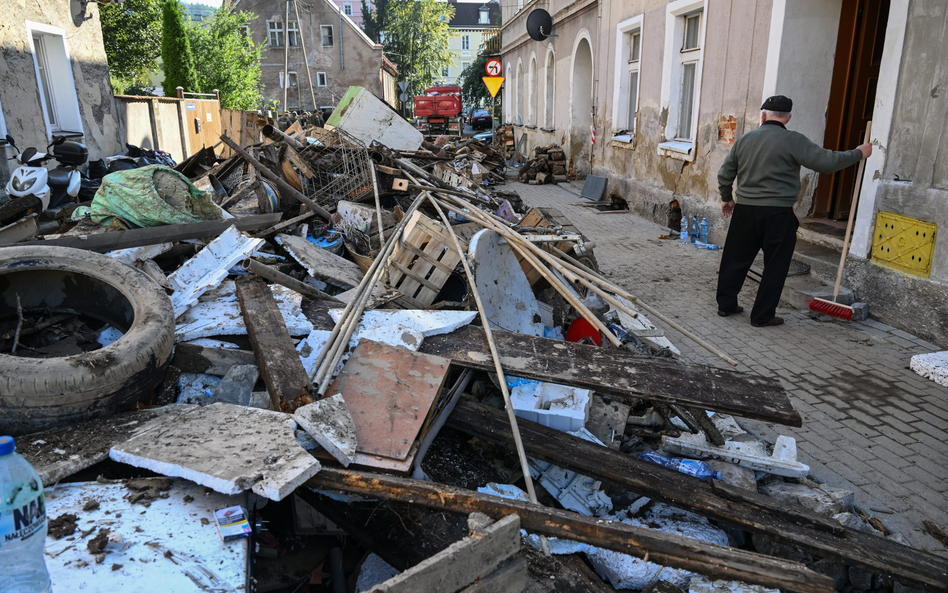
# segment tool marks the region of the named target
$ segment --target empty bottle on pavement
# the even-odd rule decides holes
[[[51,591],[51,580],[45,564],[44,547],[47,531],[47,522],[43,487],[39,476],[29,463],[15,452],[14,438],[0,435],[0,591],[7,593],[47,593]]]
[[[686,216],[682,216],[681,223],[680,238],[682,243],[684,244],[688,242],[688,220]]]
[[[698,241],[702,243],[707,243],[708,241],[709,224],[706,218],[702,218],[699,226]]]
[[[689,238],[691,243],[695,243],[697,241],[699,229],[699,224],[697,215],[693,215],[692,222],[691,226],[689,230]]]

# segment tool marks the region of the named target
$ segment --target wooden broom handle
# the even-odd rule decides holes
[[[840,287],[845,263],[848,253],[850,237],[857,208],[865,166],[866,158],[859,160],[854,191],[842,251],[833,293],[833,301],[836,302]],[[867,123],[864,139],[864,144],[869,142],[871,137],[871,127],[872,123],[870,119]]]

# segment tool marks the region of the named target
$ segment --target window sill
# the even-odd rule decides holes
[[[630,144],[633,142],[633,138],[631,134],[622,134],[618,135],[614,135],[611,139],[613,142]]]
[[[538,128],[537,127],[533,125],[526,125],[528,126],[524,126],[528,129],[534,130]]]
[[[694,161],[694,156],[693,152],[694,142],[680,141],[669,141],[663,142],[658,145],[659,154],[673,158],[689,161]]]
[[[541,128],[539,129],[543,132],[550,133],[555,133],[555,129],[553,128]]]

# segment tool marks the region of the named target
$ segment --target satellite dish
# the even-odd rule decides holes
[[[527,16],[526,26],[528,34],[534,41],[543,41],[551,35],[553,24],[552,16],[546,10],[540,9],[535,9]]]

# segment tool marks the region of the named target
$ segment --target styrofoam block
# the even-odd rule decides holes
[[[175,337],[177,342],[183,342],[209,336],[246,335],[247,330],[236,294],[236,284],[230,280],[222,282],[217,288],[208,291],[199,298],[199,302],[190,308],[176,320]],[[302,295],[281,285],[271,285],[271,291],[288,331],[291,336],[305,336],[313,331],[313,325],[302,312],[301,307]]]
[[[110,251],[106,255],[124,263],[131,265],[137,261],[152,259],[172,248],[174,243],[163,243]]]
[[[364,312],[361,320],[356,329],[356,333],[373,340],[380,341],[368,334],[381,335],[385,329],[391,326],[400,325],[421,333],[424,337],[428,337],[450,333],[459,328],[468,325],[476,316],[477,312],[459,311],[396,310],[373,310]],[[338,322],[344,309],[333,309],[328,312],[334,321]]]
[[[588,516],[601,516],[611,511],[613,507],[612,501],[601,489],[601,482],[591,478],[538,459],[528,458],[532,476],[566,508]],[[602,442],[585,428],[568,433],[605,447]]]
[[[625,329],[634,333],[638,330],[643,331],[660,329],[652,323],[633,303],[622,297],[617,295],[613,295],[618,301],[631,310],[639,314],[634,318],[620,310],[616,310],[618,314],[621,326]],[[642,340],[660,349],[667,348],[678,357],[681,354],[678,348],[666,337],[643,337]]]
[[[713,580],[703,575],[697,575],[691,579],[689,586],[688,593],[780,593],[780,590],[765,587],[760,585],[754,585],[736,581]]]
[[[230,268],[247,257],[263,243],[264,239],[254,239],[237,230],[236,227],[230,227],[169,276],[168,279],[174,289],[171,299],[176,318],[198,302],[199,297],[209,290],[219,285],[226,277]]]
[[[809,474],[809,466],[797,461],[795,438],[783,435],[779,436],[775,444],[773,455],[767,455],[761,448],[758,441],[741,441],[727,440],[721,448],[708,442],[704,433],[693,434],[685,433],[676,438],[663,437],[663,449],[668,452],[680,454],[691,457],[719,459],[751,469],[788,477],[803,478]]]
[[[511,402],[518,417],[537,422],[545,426],[566,432],[575,431],[583,428],[588,420],[592,399],[591,390],[550,383],[531,381],[525,384],[517,385],[510,390]]]
[[[341,371],[353,350],[363,338],[393,346],[407,348],[416,352],[423,342],[424,336],[421,332],[413,328],[399,324],[391,327],[374,327],[361,333],[357,330],[350,339],[348,351],[344,354],[333,374],[334,375]],[[297,347],[304,369],[309,373],[326,344],[331,332],[324,330],[313,330],[307,337],[300,341]]]
[[[911,358],[910,367],[916,373],[935,382],[940,385],[948,387],[948,351],[936,352],[916,355]]]

